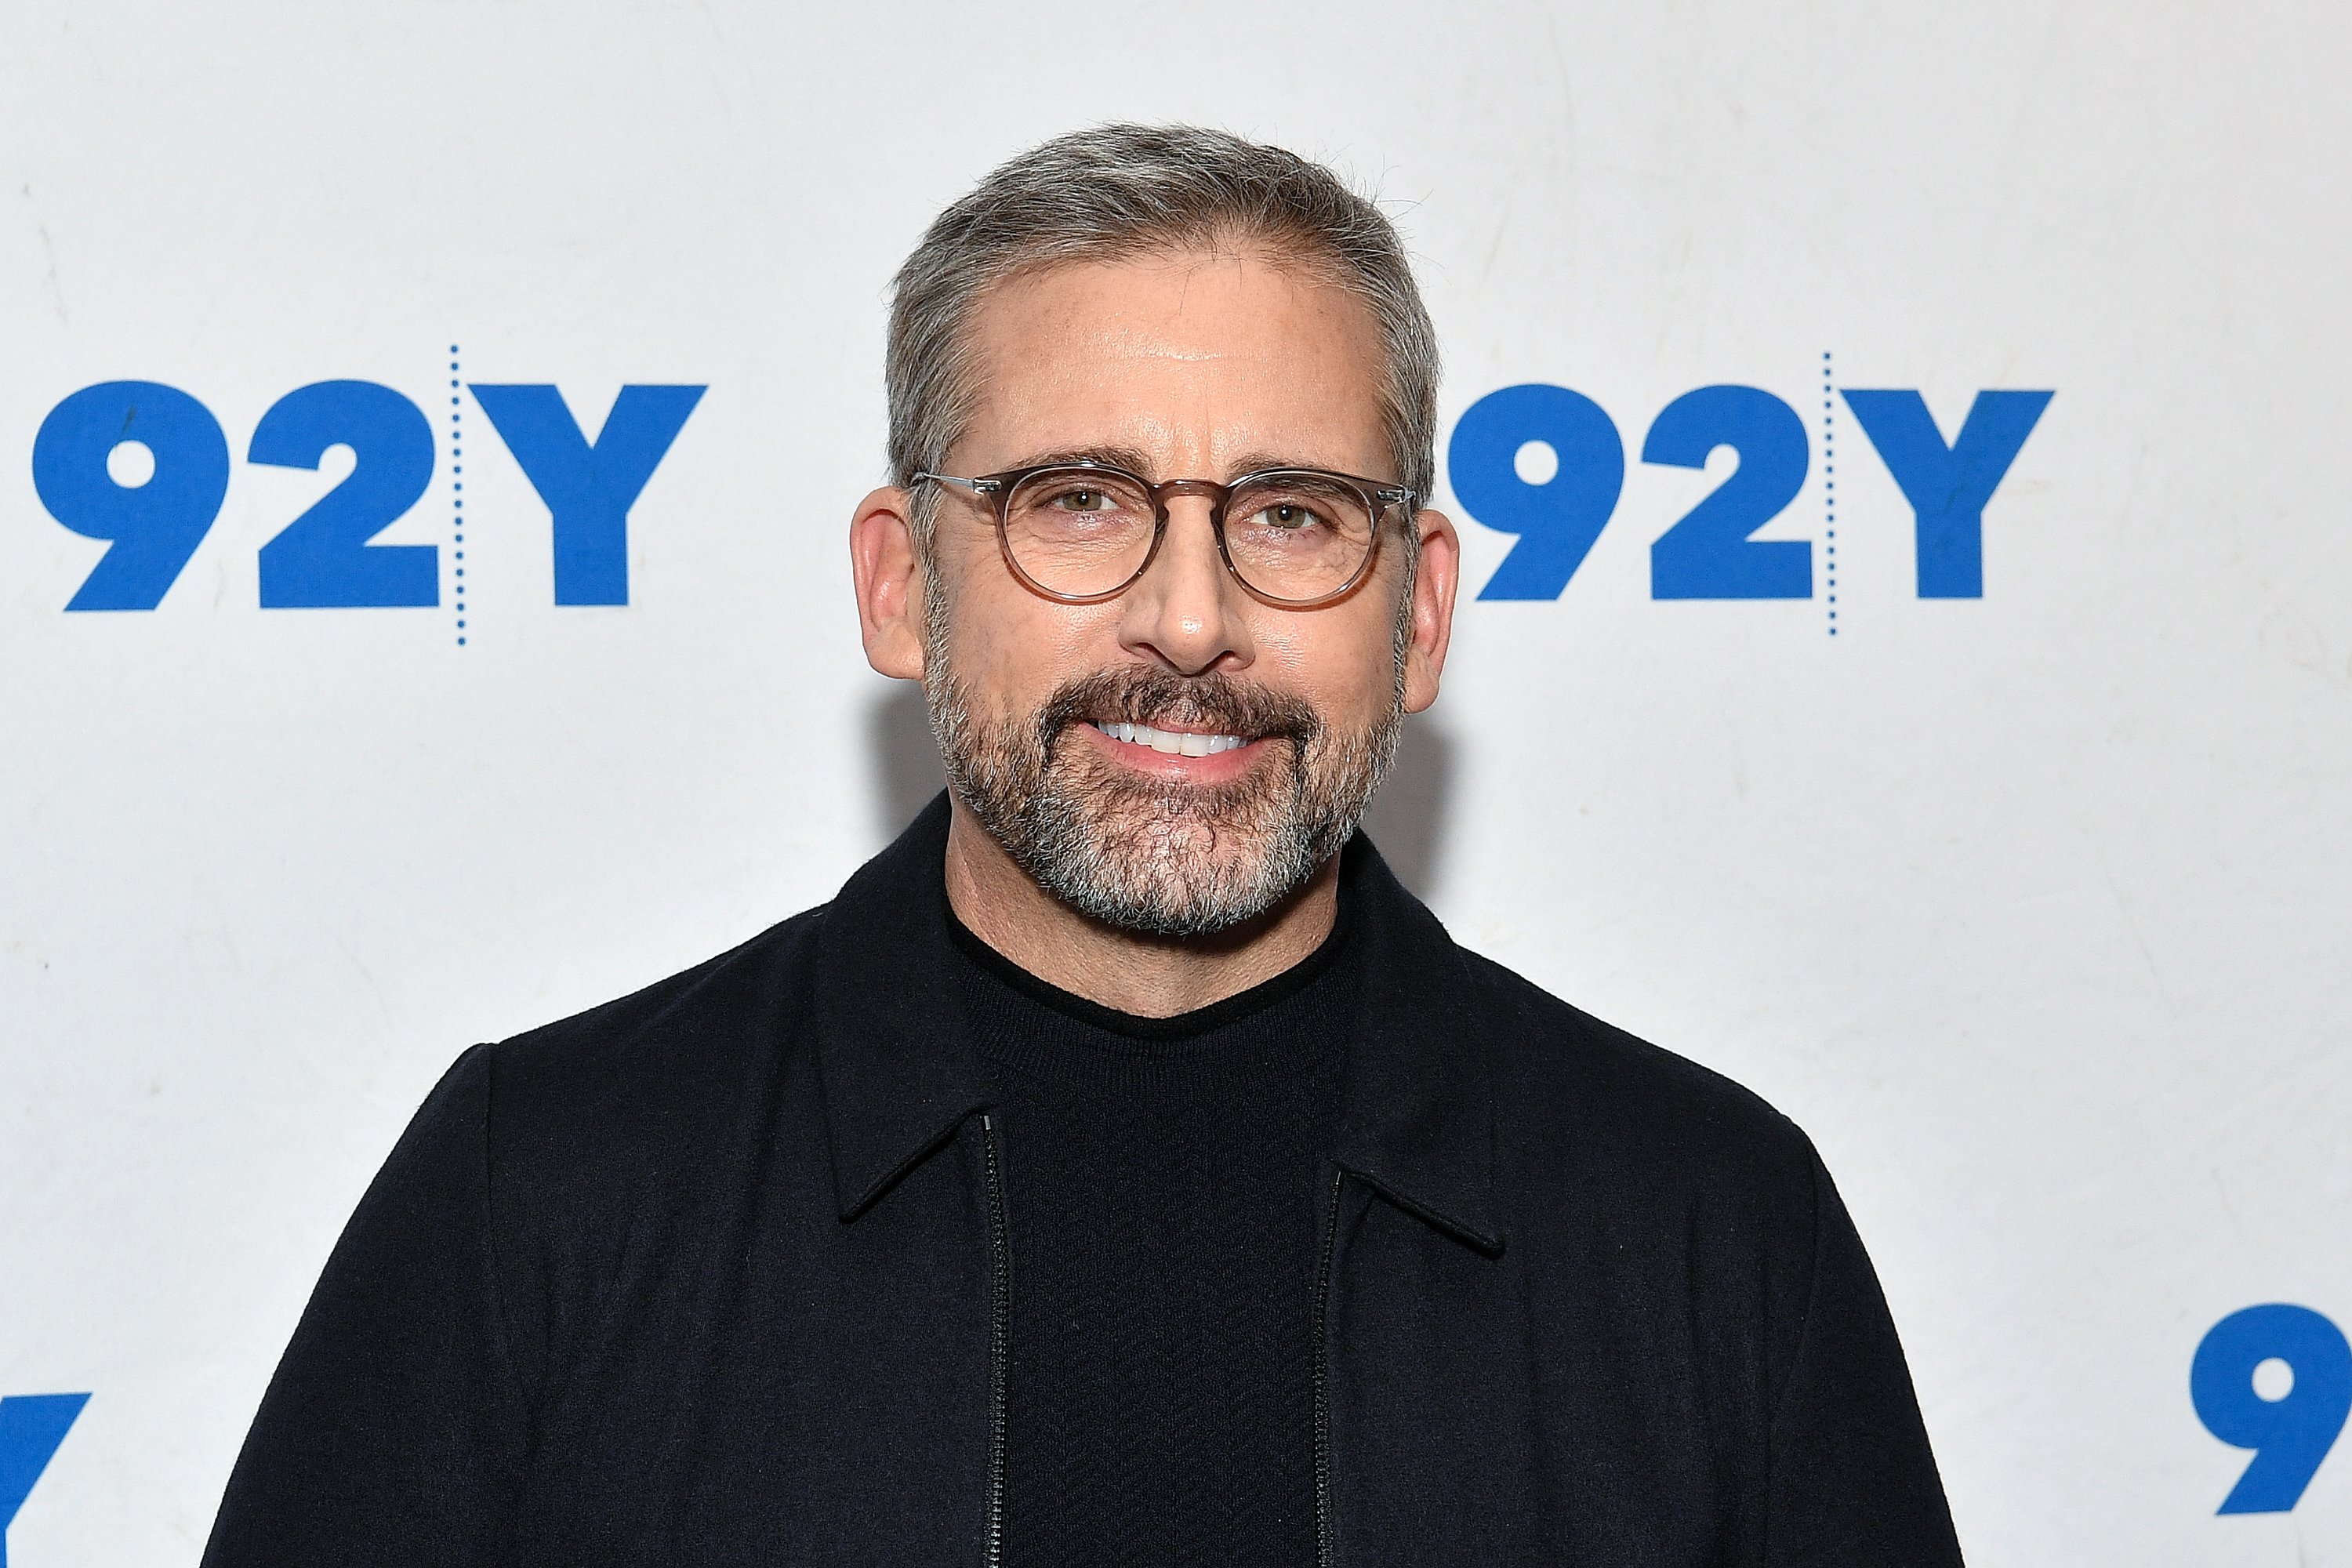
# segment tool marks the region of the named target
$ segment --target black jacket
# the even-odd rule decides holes
[[[1001,1460],[1008,1294],[1021,1242],[1003,1219],[999,1143],[954,982],[941,898],[943,799],[824,906],[628,999],[462,1058],[417,1114],[338,1245],[250,1432],[204,1561],[212,1568],[353,1568],[368,1564],[986,1564],[1002,1547]],[[1367,986],[1325,1179],[1315,1431],[1324,1562],[1340,1564],[1949,1564],[1959,1555],[1900,1348],[1866,1255],[1802,1132],[1731,1082],[1599,1023],[1454,944],[1360,837],[1342,866]]]

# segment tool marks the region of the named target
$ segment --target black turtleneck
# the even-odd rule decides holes
[[[995,1068],[1012,1266],[1005,1555],[1014,1568],[1099,1568],[1103,1564],[1311,1564],[1316,1557],[1311,1323],[1319,1207],[1318,1169],[1334,1117],[1357,990],[1344,923],[1314,954],[1281,975],[1214,1005],[1170,1019],[1139,1018],[1093,1004],[1029,975],[956,923],[963,993],[982,1048]]]

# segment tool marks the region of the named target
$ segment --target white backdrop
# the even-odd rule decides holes
[[[1104,117],[1213,121],[1324,157],[1383,195],[1409,232],[1449,354],[1444,419],[1516,383],[1570,386],[1609,411],[1628,452],[1622,500],[1559,598],[1464,603],[1453,666],[1373,830],[1459,936],[1583,1006],[1757,1088],[1815,1135],[1871,1244],[1906,1342],[1966,1548],[1978,1564],[2352,1563],[2352,1454],[2335,1454],[2290,1512],[2216,1515],[2250,1456],[2209,1434],[2189,1397],[2191,1353],[2226,1313],[2289,1301],[2351,1324],[2352,535],[2343,476],[2352,24],[2322,4],[1601,5],[783,5],[753,4],[11,4],[0,37],[0,1395],[92,1394],[6,1532],[16,1565],[193,1563],[252,1408],[341,1223],[418,1100],[458,1050],[635,988],[826,897],[931,787],[917,704],[863,668],[845,563],[847,510],[880,472],[883,285],[928,218],[1004,154]],[[437,607],[263,609],[256,552],[343,475],[247,461],[262,413],[296,387],[344,378],[396,389],[441,431],[430,489],[377,542],[437,545]],[[232,456],[225,505],[154,610],[66,611],[105,546],[59,525],[32,481],[36,433],[77,389],[123,379],[178,387],[212,412]],[[460,393],[467,554],[456,561],[449,345],[466,383],[555,383],[591,434],[625,383],[709,386],[630,513],[626,606],[554,605],[548,511],[470,392]],[[1648,422],[1680,394],[1719,382],[1762,387],[1804,416],[1806,488],[1760,537],[1814,541],[1814,598],[1655,600],[1649,545],[1725,475],[1641,462]],[[1910,509],[1840,396],[1822,425],[1823,353],[1836,388],[1917,388],[1949,439],[1980,388],[2055,391],[1985,512],[1981,599],[1918,597]],[[1837,637],[1826,635],[1830,446],[1837,456]],[[1474,592],[1512,541],[1465,521]]]

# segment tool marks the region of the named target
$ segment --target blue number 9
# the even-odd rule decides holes
[[[2191,1360],[2190,1390],[2195,1411],[2207,1428],[2225,1444],[2255,1450],[2255,1456],[2218,1510],[2221,1514],[2286,1511],[2294,1506],[2352,1413],[2352,1347],[2336,1325],[2320,1313],[2300,1306],[2266,1303],[2226,1316],[2207,1333]],[[2293,1386],[2282,1398],[2266,1400],[2253,1387],[2254,1370],[2271,1358],[2284,1362],[2292,1371]]]
[[[1478,595],[1482,600],[1547,600],[1558,598],[1604,528],[1620,497],[1625,470],[1622,439],[1606,412],[1587,397],[1560,386],[1531,383],[1501,389],[1480,399],[1461,416],[1448,445],[1447,464],[1450,483],[1464,510],[1479,524],[1519,538]],[[1543,484],[1529,483],[1516,471],[1520,448],[1537,441],[1550,446],[1557,459],[1557,470]]]
[[[111,543],[67,606],[69,611],[154,609],[219,514],[228,483],[230,455],[223,431],[212,414],[190,395],[160,384],[126,381],[95,384],[67,396],[45,419],[34,441],[32,466],[36,491],[53,517],[70,531]],[[153,459],[152,476],[142,486],[125,486],[113,479],[107,466],[110,453],[124,442],[145,446]]]

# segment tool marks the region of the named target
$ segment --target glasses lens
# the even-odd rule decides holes
[[[1295,470],[1256,477],[1234,492],[1226,508],[1225,542],[1235,571],[1250,587],[1271,598],[1299,601],[1319,598],[1345,587],[1362,567],[1372,548],[1377,521],[1376,502],[1356,488],[1331,476]]]
[[[1045,470],[1023,481],[1007,499],[1004,533],[1014,563],[1034,583],[1050,592],[1076,597],[1108,593],[1122,586],[1139,571],[1151,548],[1155,511],[1149,493],[1132,479],[1090,468]]]

